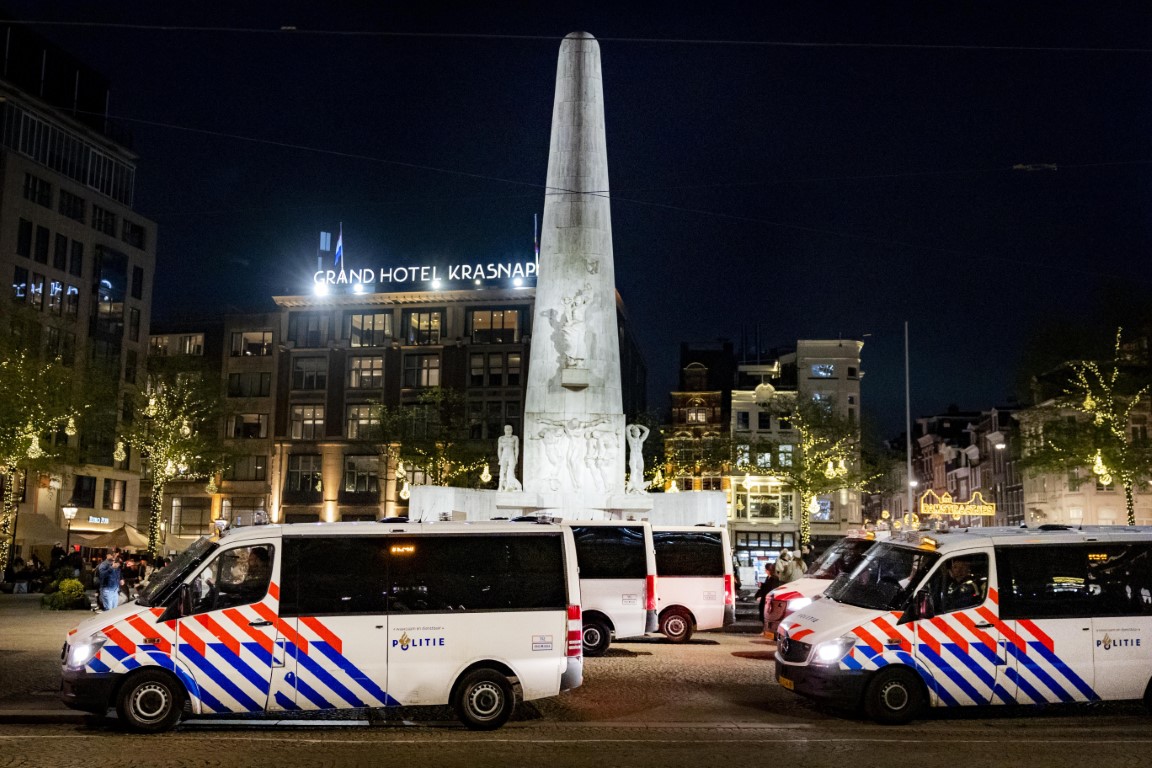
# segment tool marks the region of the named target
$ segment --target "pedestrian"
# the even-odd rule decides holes
[[[121,593],[124,601],[132,600],[135,595],[135,590],[139,580],[139,569],[136,560],[130,556],[125,563],[121,573],[122,577]]]
[[[112,552],[108,552],[102,563],[97,567],[97,579],[100,610],[109,611],[118,606],[119,602],[120,588],[123,582],[121,576],[121,563]]]
[[[802,560],[800,559],[799,554],[787,549],[780,551],[775,568],[775,572],[781,584],[787,583],[799,579],[803,574],[806,567]]]
[[[763,581],[760,585],[755,595],[758,606],[758,615],[763,619],[767,618],[765,613],[767,602],[767,595],[774,589],[782,583],[776,575],[775,570],[771,564],[765,564],[765,577]]]

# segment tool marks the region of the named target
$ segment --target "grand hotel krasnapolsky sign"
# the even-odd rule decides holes
[[[442,282],[465,282],[525,279],[536,278],[539,265],[535,260],[523,262],[509,262],[469,263],[441,265],[422,265],[398,267],[328,270],[318,270],[313,275],[314,284],[321,286],[365,286],[372,285],[419,286],[425,284],[434,286]]]
[[[938,496],[933,490],[927,490],[921,498],[920,507],[921,516],[934,515],[959,517],[963,515],[976,516],[994,516],[996,512],[996,504],[992,502],[986,502],[979,491],[975,492],[967,502],[960,502],[954,501],[950,493],[946,492]]]

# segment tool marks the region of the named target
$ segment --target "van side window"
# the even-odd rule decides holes
[[[285,553],[282,576],[280,610],[282,616],[318,616],[348,614],[379,614],[387,611],[386,593],[387,537],[350,537],[286,538],[284,544]]]
[[[944,561],[930,579],[929,588],[937,613],[942,614],[976,607],[983,604],[987,595],[988,579],[988,558],[985,553],[954,556]]]
[[[451,612],[491,610],[565,609],[566,593],[562,539],[559,535],[503,535],[498,537],[454,536],[393,537],[389,539],[389,612]]]
[[[643,528],[628,526],[572,526],[571,530],[574,536],[581,579],[644,579],[647,575],[647,563]]]
[[[656,554],[657,572],[660,576],[685,576],[690,577],[723,576],[725,572],[723,549],[720,532],[652,531]]]
[[[1065,618],[1130,615],[1152,615],[1152,545],[1142,543],[1126,544],[1002,547],[997,550],[997,562],[1001,588],[1001,617],[1006,618]]]
[[[274,550],[273,545],[255,545],[224,550],[197,575],[190,584],[192,614],[198,614],[258,602],[266,596],[270,581]]]

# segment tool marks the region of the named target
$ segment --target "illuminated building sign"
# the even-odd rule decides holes
[[[442,282],[471,282],[501,280],[533,279],[537,276],[538,265],[536,261],[522,262],[500,262],[440,265],[426,265],[372,269],[317,270],[312,278],[317,286],[343,286],[394,285],[403,286],[428,285],[435,288]]]
[[[963,515],[976,516],[994,516],[996,512],[996,504],[983,501],[981,492],[976,492],[968,502],[959,502],[953,501],[952,496],[947,492],[939,496],[933,490],[927,490],[921,498],[920,509],[922,515],[950,515],[954,517],[959,517]]]

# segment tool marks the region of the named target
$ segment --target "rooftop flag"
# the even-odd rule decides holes
[[[342,239],[342,224],[338,238],[334,258],[334,267],[338,270],[342,267],[342,256],[343,252]]]

